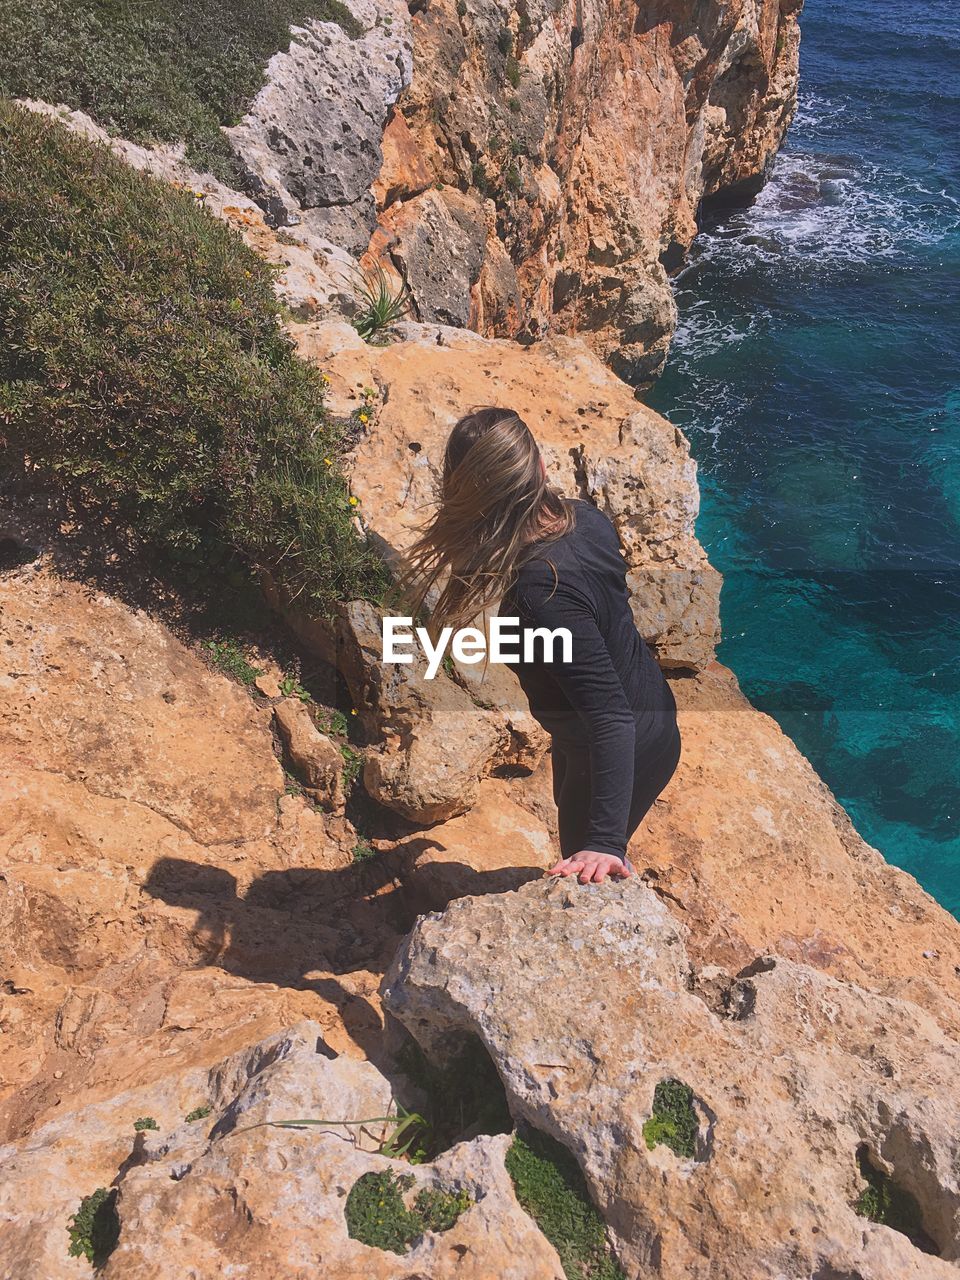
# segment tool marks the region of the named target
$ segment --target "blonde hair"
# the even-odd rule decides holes
[[[473,410],[454,425],[446,444],[438,509],[420,537],[404,556],[404,568],[398,588],[415,616],[429,606],[428,630],[436,637],[445,625],[459,626],[473,620],[499,600],[514,581],[520,565],[543,543],[558,539],[574,525],[573,507],[545,481],[537,441],[517,413],[509,409],[490,407]]]

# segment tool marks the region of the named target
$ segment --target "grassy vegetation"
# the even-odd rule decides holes
[[[150,1130],[153,1131],[159,1131],[159,1126],[153,1117],[148,1116],[146,1117],[140,1117],[134,1120],[133,1126],[134,1130],[138,1132]]]
[[[116,1190],[101,1187],[83,1199],[68,1225],[69,1240],[68,1253],[70,1257],[84,1257],[97,1268],[101,1267],[115,1247],[119,1237],[119,1221],[116,1211]]]
[[[558,1252],[567,1280],[624,1280],[624,1274],[610,1252],[603,1220],[590,1200],[585,1181],[576,1160],[566,1148],[542,1133],[531,1130],[515,1138],[507,1153],[506,1164],[519,1202]]]
[[[311,17],[336,22],[354,39],[363,29],[340,0],[227,0],[214,5],[207,0],[19,0],[0,0],[0,28],[5,33],[0,49],[0,95],[39,98],[86,111],[102,125],[127,138],[147,143],[185,141],[190,162],[230,181],[237,179],[230,146],[220,127],[238,122],[261,86],[267,61],[274,52],[289,47],[289,27]]]
[[[211,1106],[204,1104],[194,1109],[185,1116],[185,1123],[193,1123],[201,1119],[208,1117],[211,1113]]]
[[[395,1175],[389,1169],[380,1173],[368,1172],[355,1182],[346,1200],[345,1211],[349,1236],[363,1243],[402,1255],[414,1240],[429,1230],[439,1232],[449,1230],[472,1202],[466,1191],[448,1192],[441,1188],[423,1189],[418,1193],[412,1208],[407,1209],[403,1196],[414,1183],[413,1175]]]
[[[480,1133],[491,1134],[509,1132],[513,1127],[502,1083],[494,1065],[481,1041],[476,1037],[468,1037],[458,1055],[441,1065],[431,1062],[413,1039],[406,1041],[398,1056],[399,1064],[409,1079],[425,1093],[424,1113],[428,1126],[422,1140],[425,1159],[431,1159],[451,1147],[455,1142]]]
[[[137,173],[108,153],[35,114],[0,103],[0,452],[30,479],[51,479],[85,512],[97,514],[180,559],[194,559],[208,568],[236,556],[253,569],[267,568],[303,603],[322,613],[337,600],[381,594],[385,572],[380,558],[356,531],[352,499],[336,462],[344,428],[324,410],[324,377],[297,357],[281,325],[269,266],[187,195]]]
[[[208,641],[205,645],[215,666],[224,674],[247,686],[251,686],[262,673],[261,669],[251,664],[242,647],[235,641],[227,639],[223,641]]]
[[[856,1212],[871,1222],[884,1225],[907,1236],[918,1249],[929,1254],[939,1254],[940,1250],[923,1228],[921,1208],[916,1198],[909,1192],[896,1184],[890,1176],[872,1163],[866,1148],[862,1146],[857,1155],[859,1171],[867,1184],[859,1196],[854,1206]]]
[[[693,1103],[694,1094],[690,1087],[675,1079],[667,1079],[659,1082],[655,1088],[652,1115],[643,1125],[643,1134],[647,1147],[652,1150],[658,1145],[665,1145],[677,1155],[683,1158],[692,1158],[695,1154],[698,1129],[698,1118]]]

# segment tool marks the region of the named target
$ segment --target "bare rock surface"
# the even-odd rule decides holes
[[[344,802],[344,789],[343,785],[344,759],[335,743],[318,729],[305,703],[299,697],[284,697],[273,710],[291,763],[313,798],[327,810],[342,809]]]
[[[240,686],[214,671],[155,618],[63,573],[47,557],[0,580],[0,753],[4,762],[0,807],[0,1133],[21,1133],[59,1107],[93,1099],[171,1071],[171,1062],[203,1062],[308,1015],[333,1029],[338,1048],[362,1055],[354,1037],[379,1021],[369,999],[393,943],[409,922],[393,918],[389,896],[368,900],[370,874],[351,862],[356,833],[340,818],[315,811],[299,796],[287,795],[270,733],[270,708],[258,706]],[[291,902],[311,892],[322,908],[290,925]]]
[[[280,221],[306,221],[313,231],[323,233],[352,252],[362,252],[375,225],[376,207],[371,189],[383,162],[381,142],[389,110],[413,72],[409,12],[398,0],[351,0],[352,23],[344,24],[310,18],[293,30],[289,49],[275,53],[266,70],[266,82],[241,122],[227,131],[236,150],[284,213]]]
[[[37,1131],[28,1142],[0,1148],[0,1269],[6,1280],[65,1280],[94,1274],[87,1261],[66,1256],[67,1223],[82,1197],[98,1186],[117,1187],[118,1244],[96,1274],[124,1280],[207,1280],[221,1273],[252,1280],[371,1276],[384,1280],[412,1280],[415,1276],[563,1280],[557,1254],[516,1202],[503,1160],[510,1135],[475,1138],[416,1168],[378,1153],[391,1126],[376,1119],[397,1114],[391,1083],[370,1063],[335,1055],[318,1024],[304,1021],[203,1070],[196,1069],[82,1109]],[[448,1231],[426,1231],[404,1254],[395,1254],[350,1237],[345,1209],[347,1194],[362,1175],[386,1171],[413,1176],[407,1199],[426,1187],[466,1193],[471,1203]],[[268,1122],[303,1118],[373,1122],[286,1129]],[[157,1128],[134,1134],[133,1120],[148,1116]]]
[[[542,335],[549,331],[583,334],[632,384],[648,381],[662,365],[676,316],[667,276],[694,238],[696,209],[703,195],[742,197],[758,190],[795,108],[799,37],[797,0],[740,0],[665,5],[657,1],[590,0],[557,8],[537,0],[512,9],[481,0],[438,0],[415,10],[412,20],[413,76],[393,107],[377,194],[381,214],[373,251],[408,271],[420,320],[465,323],[491,336]],[[487,204],[491,235],[463,230],[464,250],[447,276],[423,271],[418,245],[430,246],[448,191],[454,200]],[[438,194],[423,195],[426,173],[432,174]],[[464,320],[464,280],[470,290],[469,320]],[[436,248],[441,255],[457,238],[449,235]]]
[[[514,1115],[560,1140],[578,1157],[606,1221],[629,1278],[736,1280],[749,1277],[849,1276],[870,1280],[951,1276],[960,1253],[958,1157],[960,1047],[914,1004],[877,996],[782,958],[758,963],[740,975],[750,994],[723,1017],[698,981],[685,944],[686,931],[649,887],[634,881],[600,886],[536,882],[496,897],[463,898],[421,919],[384,978],[383,1001],[431,1053],[442,1056],[465,1034],[479,1034],[499,1070]],[[868,1221],[853,1208],[865,1184],[858,1170],[858,1154],[921,1206],[913,1238]],[[656,1086],[677,1079],[693,1091],[694,1133],[687,1153],[648,1139]]]

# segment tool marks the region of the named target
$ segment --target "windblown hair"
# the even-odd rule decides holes
[[[436,637],[443,626],[463,626],[499,601],[515,580],[518,568],[541,545],[566,533],[575,522],[571,505],[544,481],[539,448],[528,427],[513,410],[491,407],[476,410],[461,418],[453,427],[446,446],[440,494],[436,512],[418,541],[408,551],[399,584],[401,594],[413,616],[429,611],[428,630]]]

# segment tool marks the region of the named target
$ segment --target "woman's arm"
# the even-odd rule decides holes
[[[584,850],[610,854],[625,861],[628,821],[633,789],[636,727],[632,710],[610,656],[591,603],[580,592],[562,582],[554,585],[549,568],[543,581],[527,584],[518,596],[526,624],[553,629],[566,626],[572,637],[570,661],[555,660],[548,668],[581,720],[589,749],[591,797]],[[554,654],[558,655],[561,647],[554,645]]]

